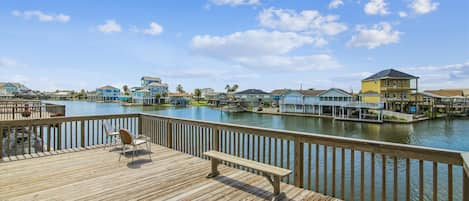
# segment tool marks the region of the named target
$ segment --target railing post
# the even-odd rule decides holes
[[[84,148],[85,146],[85,124],[83,120],[82,120],[80,124],[81,128],[81,147]]]
[[[219,134],[218,129],[217,127],[213,127],[213,139],[212,150],[218,151],[219,145]]]
[[[465,201],[469,200],[469,152],[465,152],[467,153],[461,153],[461,155],[463,162],[463,199],[461,199]]]
[[[172,124],[170,120],[168,120],[167,123],[167,135],[166,144],[168,145],[165,145],[169,148],[172,148]]]
[[[142,134],[143,132],[143,128],[142,130],[143,126],[143,124],[142,121],[143,123],[142,119],[143,117],[142,116],[144,115],[140,114],[138,118],[138,134]]]
[[[303,168],[304,160],[304,143],[300,141],[300,139],[295,137],[294,144],[294,186],[302,188],[303,186],[303,180],[304,172]]]

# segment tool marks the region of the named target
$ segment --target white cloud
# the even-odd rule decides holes
[[[260,0],[210,0],[211,3],[217,5],[228,5],[232,6],[249,5],[258,5],[260,4]]]
[[[100,32],[106,33],[121,32],[122,30],[121,26],[114,20],[107,20],[104,24],[96,26]]]
[[[16,60],[7,58],[0,58],[0,67],[14,67],[19,66],[19,65]]]
[[[303,71],[333,69],[340,68],[342,67],[335,58],[330,55],[326,54],[313,54],[315,55],[301,56],[271,56],[249,57],[243,57],[234,59],[234,61],[239,63],[239,64],[247,67],[251,67],[261,69],[272,71],[278,70],[291,71]]]
[[[311,32],[315,34],[324,35],[335,35],[347,30],[347,26],[345,24],[338,22],[340,16],[334,15],[328,15],[322,16],[318,11],[314,10],[304,10],[300,12],[297,12],[293,10],[281,9],[269,8],[262,11],[258,16],[261,26],[276,29],[288,31]]]
[[[342,0],[331,0],[331,1],[328,6],[330,9],[334,9],[340,7],[341,5],[345,5],[344,4]]]
[[[420,85],[424,88],[429,89],[452,88],[464,88],[464,86],[469,86],[469,61],[465,61],[467,62],[454,64],[444,65],[431,65],[423,66],[405,67],[401,67],[398,69],[412,73],[420,77],[419,85]]]
[[[309,44],[313,44],[321,40],[308,36],[299,35],[293,32],[284,32],[260,30],[249,30],[242,32],[237,32],[223,36],[199,35],[193,37],[191,43],[192,48],[197,52],[206,55],[217,57],[229,58],[250,56],[248,57],[284,54],[296,48]]]
[[[388,7],[387,9],[388,4],[383,0],[371,0],[365,5],[364,10],[367,15],[385,15],[389,14]]]
[[[398,15],[402,18],[404,18],[408,16],[409,15],[405,12],[403,11],[399,11],[401,12],[398,12]]]
[[[61,13],[57,14],[46,14],[41,11],[38,10],[26,11],[21,12],[23,11],[14,10],[13,12],[12,10],[12,15],[17,17],[21,17],[28,20],[35,18],[40,21],[43,22],[57,22],[66,23],[70,21],[71,17],[67,15]]]
[[[398,43],[402,34],[403,33],[392,29],[392,25],[386,22],[380,22],[382,23],[374,24],[372,27],[368,28],[362,25],[358,25],[356,29],[357,33],[356,35],[352,36],[351,40],[348,41],[347,46],[350,47],[367,47],[368,49],[372,49],[380,46],[394,43]]]
[[[148,29],[144,29],[143,32],[144,34],[153,35],[158,35],[162,33],[163,31],[163,27],[157,23],[156,22],[152,22],[151,21],[150,26]]]
[[[439,4],[440,3],[434,2],[431,1],[433,0],[413,0],[413,1],[409,6],[415,13],[420,14],[426,14],[430,12],[434,11],[438,8]]]
[[[323,69],[338,68],[342,66],[331,56],[326,54],[322,54],[302,56],[291,56],[287,54],[300,47],[307,45],[314,45],[325,42],[320,39],[302,35],[292,32],[284,32],[260,30],[249,30],[244,32],[238,32],[224,36],[214,36],[206,35],[193,37],[191,45],[193,50],[198,54],[215,58],[245,67],[272,71],[279,70],[304,71],[315,69]]]

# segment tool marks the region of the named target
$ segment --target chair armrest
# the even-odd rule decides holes
[[[138,134],[136,138],[137,139],[143,139],[148,141],[152,139],[151,138],[142,134]]]

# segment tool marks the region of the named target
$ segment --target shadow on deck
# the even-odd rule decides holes
[[[199,158],[153,144],[152,149],[152,161],[145,152],[139,152],[135,161],[130,162],[130,158],[124,158],[118,162],[118,148],[112,152],[101,148],[17,161],[0,163],[0,200],[273,200],[272,188],[269,182],[261,176],[222,165],[218,168],[222,175],[212,179],[206,179],[210,169],[210,161]],[[282,183],[280,200],[335,200],[337,199]]]

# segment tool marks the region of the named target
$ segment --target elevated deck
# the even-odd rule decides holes
[[[261,200],[272,199],[272,188],[270,184],[264,177],[245,171],[221,165],[219,168],[221,175],[213,179],[207,179],[206,175],[210,172],[210,161],[196,157],[158,145],[152,144],[152,161],[148,160],[148,155],[141,152],[134,162],[130,162],[130,158],[124,158],[118,162],[118,150],[111,151],[100,148],[16,161],[0,163],[0,200]],[[280,188],[285,194],[280,196],[281,200],[337,200],[337,199],[282,183]]]

